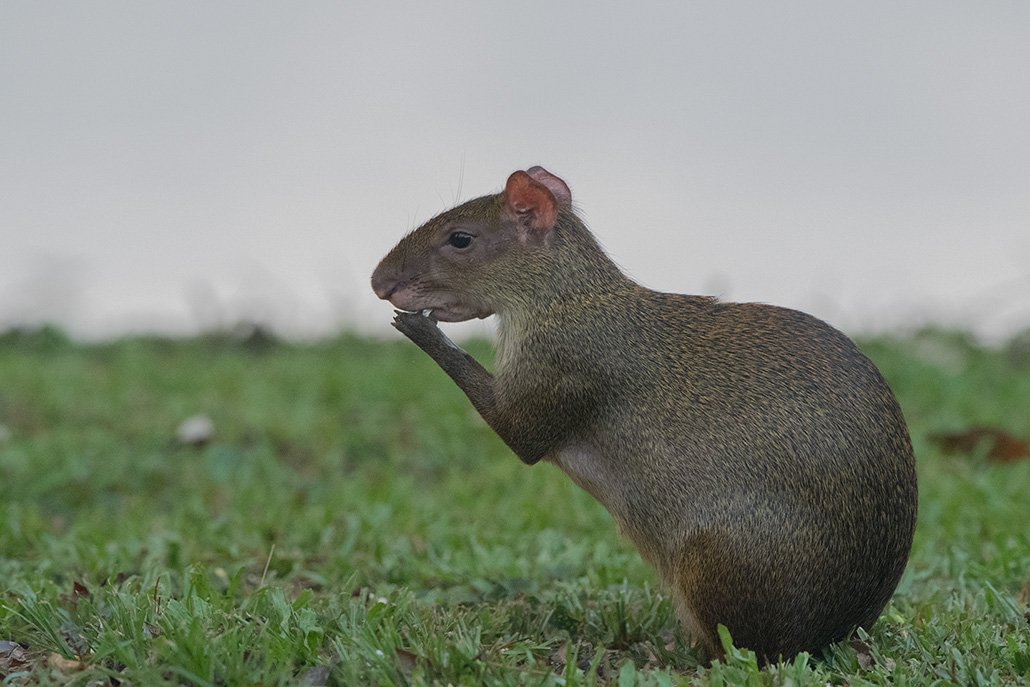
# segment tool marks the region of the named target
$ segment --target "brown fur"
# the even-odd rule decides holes
[[[540,168],[513,174],[504,192],[472,200],[434,218],[404,238],[378,266],[371,282],[376,293],[406,311],[433,310],[433,318],[400,311],[394,325],[432,356],[468,396],[481,415],[524,462],[551,461],[600,501],[673,591],[682,623],[714,658],[721,654],[716,625],[725,624],[736,642],[771,660],[821,648],[876,620],[892,594],[907,562],[916,518],[916,475],[908,432],[897,402],[875,367],[843,334],[808,314],[768,305],[722,303],[710,298],[654,292],[631,281],[613,264],[574,212],[566,184]],[[493,375],[446,339],[433,320],[451,321],[491,315],[500,317],[497,365]],[[448,244],[456,231],[474,236],[466,249]]]

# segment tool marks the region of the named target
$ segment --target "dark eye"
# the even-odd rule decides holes
[[[454,231],[449,237],[447,243],[452,246],[459,249],[467,248],[471,243],[474,237],[469,233],[462,231]]]

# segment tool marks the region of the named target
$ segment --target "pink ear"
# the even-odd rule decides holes
[[[541,166],[534,166],[526,171],[534,180],[546,186],[560,203],[567,206],[571,206],[571,193],[566,183],[558,177],[550,173]]]
[[[541,238],[545,237],[556,224],[558,212],[557,200],[547,186],[535,180],[524,171],[516,171],[509,176],[505,190],[507,210],[522,220],[526,221],[530,229]]]

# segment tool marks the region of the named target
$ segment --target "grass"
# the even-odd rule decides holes
[[[441,371],[412,345],[348,336],[300,346],[266,338],[214,335],[179,341],[139,338],[89,346],[70,343],[55,329],[0,335],[0,677],[15,684],[101,685],[456,684],[526,685],[1026,685],[1030,679],[1030,462],[990,465],[982,455],[945,455],[926,439],[931,432],[988,424],[1030,437],[1030,343],[1025,339],[986,349],[961,333],[932,331],[860,342],[894,387],[908,418],[920,465],[920,520],[911,561],[894,600],[868,637],[761,672],[752,654],[732,649],[725,662],[702,668],[676,633],[669,599],[602,508],[550,466],[525,467],[506,450]],[[180,422],[199,413],[212,419],[216,434],[203,446],[185,445],[175,438]],[[491,359],[489,345],[474,341],[469,347],[481,360]]]

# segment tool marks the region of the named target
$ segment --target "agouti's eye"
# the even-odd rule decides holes
[[[447,244],[459,249],[467,248],[471,243],[474,237],[470,234],[463,231],[456,231],[449,236]]]

